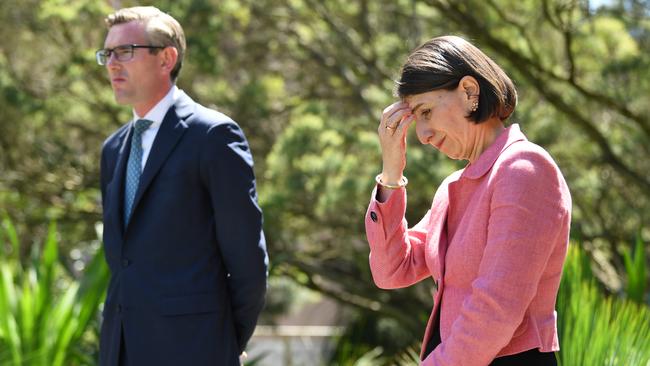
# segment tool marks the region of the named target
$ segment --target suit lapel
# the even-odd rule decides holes
[[[121,237],[124,229],[123,224],[123,201],[124,203],[123,190],[126,165],[130,151],[130,140],[132,132],[131,121],[129,124],[129,128],[126,128],[122,138],[118,152],[117,159],[113,174],[113,178],[110,184],[110,192],[108,200],[115,203],[111,205],[112,209],[108,214],[112,216],[113,222],[117,223]]]
[[[187,126],[184,120],[188,118],[192,113],[192,108],[194,103],[185,93],[181,92],[178,98],[166,114],[157,133],[143,172],[140,178],[139,185],[134,200],[132,208],[132,218],[137,210],[139,202],[146,191],[151,182],[183,135],[186,130]]]

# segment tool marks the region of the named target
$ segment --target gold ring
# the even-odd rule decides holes
[[[386,129],[392,130],[396,130],[397,127],[393,127],[388,125],[387,124]]]

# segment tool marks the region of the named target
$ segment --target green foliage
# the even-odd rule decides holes
[[[614,297],[604,297],[591,275],[589,259],[577,246],[571,245],[566,262],[557,303],[558,315],[558,332],[560,340],[561,350],[558,354],[559,364],[567,366],[580,365],[650,365],[650,307]]]
[[[410,49],[433,36],[452,33],[468,37],[498,62],[514,78],[520,97],[513,121],[520,122],[529,137],[552,152],[566,176],[574,198],[573,234],[604,253],[620,276],[625,271],[620,247],[630,247],[627,239],[650,217],[649,160],[634,158],[647,155],[650,138],[648,114],[650,25],[647,4],[627,0],[597,9],[583,1],[544,1],[336,0],[255,1],[161,0],[150,2],[178,18],[187,32],[188,52],[178,85],[205,105],[213,105],[239,121],[250,140],[265,208],[283,215],[271,228],[269,241],[283,251],[284,241],[315,230],[310,222],[291,222],[290,218],[359,217],[374,175],[381,169],[375,131],[381,110],[392,101],[393,80]],[[27,243],[43,240],[46,234],[39,224],[54,219],[75,244],[94,240],[94,224],[100,220],[98,181],[99,152],[103,140],[130,117],[129,108],[115,104],[104,69],[94,64],[93,51],[101,47],[106,32],[102,20],[115,2],[100,0],[9,0],[0,2],[0,108],[6,123],[0,124],[0,205],[14,217]],[[407,173],[410,181],[408,218],[413,222],[424,214],[437,184],[446,174],[462,165],[453,163],[431,149],[421,148],[411,135]],[[324,151],[311,151],[311,158],[296,156],[285,150],[289,136],[304,114],[322,120],[317,132],[323,134]],[[363,241],[362,229],[341,218],[317,229],[325,235]],[[312,186],[300,186],[303,177],[285,185],[288,176],[327,174],[327,179],[306,178]],[[307,197],[303,204],[275,205],[285,197]],[[121,6],[137,5],[139,1],[123,0]],[[641,232],[643,242],[650,240],[650,231]]]
[[[396,360],[404,357],[406,349],[410,350],[413,343],[413,338],[407,329],[398,320],[382,317],[380,313],[364,312],[355,317],[346,327],[345,331],[337,338],[334,352],[330,359],[330,365],[347,366],[352,366],[372,361],[374,365],[392,364]],[[426,312],[430,309],[422,309]]]
[[[382,364],[386,361],[381,356],[383,351],[381,347],[376,347],[362,355],[360,358],[355,361],[349,363],[353,366],[370,366]]]
[[[348,363],[353,366],[375,366],[379,365],[402,366],[416,366],[420,364],[419,349],[417,346],[412,346],[396,356],[392,359],[383,355],[383,350],[381,347],[377,347],[369,351],[365,354],[355,361]]]
[[[627,277],[626,295],[632,300],[642,304],[644,303],[644,297],[648,288],[648,268],[644,244],[640,232],[636,237],[636,243],[632,254],[628,249],[624,253],[624,261]]]
[[[392,90],[400,65],[415,46],[436,35],[457,34],[470,39],[504,68],[518,86],[519,102],[512,121],[520,123],[529,138],[550,151],[565,175],[573,196],[572,236],[604,260],[597,263],[611,267],[612,271],[594,270],[610,292],[620,292],[618,277],[627,277],[627,291],[635,299],[648,299],[648,274],[639,263],[650,259],[629,240],[650,218],[650,160],[642,158],[650,154],[650,21],[647,1],[621,0],[596,8],[589,1],[475,0],[290,0],[156,0],[149,2],[174,15],[185,28],[189,49],[178,84],[198,101],[229,114],[243,126],[254,153],[274,276],[283,276],[352,307],[357,312],[375,312],[378,318],[395,319],[406,331],[404,345],[418,342],[431,304],[430,283],[397,291],[377,291],[369,273],[363,219],[375,175],[382,169],[376,131],[382,109],[394,101]],[[65,257],[72,248],[86,247],[96,240],[95,225],[102,219],[98,186],[100,149],[104,139],[131,116],[128,107],[116,105],[104,69],[95,64],[92,53],[102,45],[106,32],[102,20],[115,3],[125,7],[141,3],[135,0],[2,0],[0,4],[0,106],[3,118],[0,128],[0,208],[14,218],[15,230],[3,222],[4,249],[15,263],[29,263],[33,243],[46,242],[49,235],[42,222],[56,221],[67,240],[59,242],[59,257]],[[452,162],[430,148],[420,146],[413,133],[409,137],[407,175],[409,179],[407,219],[412,224],[425,214],[439,181],[464,163]],[[399,348],[382,339],[383,357]],[[649,228],[638,233],[641,243],[650,242]],[[361,348],[370,352],[377,344],[368,343]],[[11,265],[12,277],[19,266]]]
[[[242,363],[243,366],[255,366],[259,364],[265,360],[263,359],[267,356],[268,352],[265,352],[255,357],[245,359]]]
[[[96,349],[97,341],[88,331],[95,321],[98,314],[99,305],[103,300],[108,280],[108,270],[103,257],[103,251],[99,251],[90,262],[80,280],[70,279],[64,272],[59,260],[58,243],[56,225],[50,224],[47,238],[40,252],[33,245],[31,259],[22,263],[16,254],[18,246],[15,231],[9,219],[5,217],[0,235],[0,246],[4,246],[6,242],[2,237],[8,237],[12,249],[0,248],[0,364],[9,366],[14,365],[52,366],[61,365],[91,365],[95,363],[93,356],[84,349],[89,341],[91,350]]]

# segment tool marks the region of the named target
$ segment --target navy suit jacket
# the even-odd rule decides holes
[[[253,332],[265,298],[268,261],[262,227],[262,213],[257,201],[252,155],[244,135],[238,125],[227,116],[197,104],[183,92],[166,114],[157,134],[140,180],[128,226],[123,226],[123,196],[126,165],[130,150],[132,123],[126,124],[107,139],[103,146],[101,162],[101,184],[104,226],[103,236],[106,259],[112,273],[104,307],[100,344],[100,365],[116,366],[120,352],[126,351],[130,365],[239,365],[239,356]],[[125,350],[120,350],[121,333],[124,338]]]

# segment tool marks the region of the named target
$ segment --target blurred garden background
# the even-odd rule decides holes
[[[415,365],[432,300],[433,283],[430,279],[408,289],[385,291],[374,287],[369,270],[363,219],[376,174],[382,169],[376,129],[382,109],[393,101],[393,81],[408,52],[425,40],[445,33],[468,37],[506,70],[517,85],[520,100],[511,122],[518,122],[531,140],[543,146],[553,155],[569,183],[574,201],[570,251],[558,302],[562,365],[650,365],[650,271],[650,0],[163,0],[146,2],[107,0],[1,0],[0,15],[0,365],[96,365],[101,306],[108,276],[101,248],[101,213],[98,164],[101,144],[108,135],[132,116],[129,109],[115,104],[105,70],[94,62],[94,51],[102,47],[106,31],[102,19],[116,7],[152,4],[172,14],[184,26],[189,50],[177,85],[204,105],[212,106],[235,118],[247,133],[254,156],[271,263],[268,302],[250,346],[248,365]],[[419,144],[412,133],[408,150],[409,204],[406,218],[415,223],[426,211],[441,179],[463,165]]]

